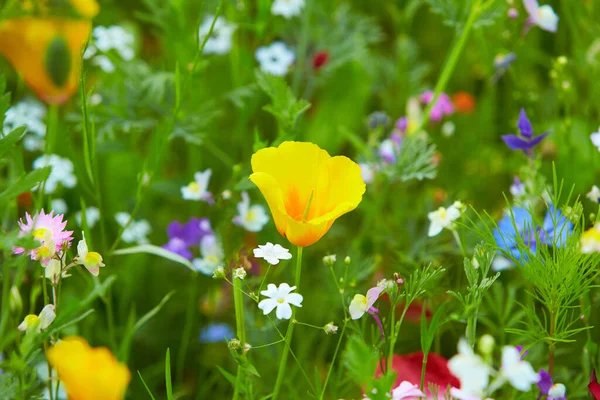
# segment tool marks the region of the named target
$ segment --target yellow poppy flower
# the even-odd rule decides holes
[[[91,348],[84,339],[77,337],[70,337],[59,342],[47,351],[47,358],[52,367],[57,370],[59,379],[64,384],[69,400],[122,400],[131,377],[128,368],[123,364],[119,363],[107,348]]]
[[[361,201],[365,190],[365,184],[361,176],[360,166],[347,157],[341,156],[332,157],[313,143],[301,142],[284,142],[276,148],[272,147],[259,150],[253,155],[251,160],[253,172],[249,179],[260,189],[268,204],[279,232],[293,244],[303,247],[311,245],[324,236],[338,217],[356,208]]]
[[[82,51],[91,31],[91,22],[86,20],[78,20],[56,17],[20,17],[1,21],[0,26],[0,53],[4,55],[22,76],[25,81],[37,94],[41,99],[50,104],[61,104],[67,101],[77,89],[82,59]]]

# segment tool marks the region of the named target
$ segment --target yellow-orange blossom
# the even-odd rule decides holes
[[[56,369],[60,380],[64,384],[69,400],[122,400],[130,379],[130,372],[124,364],[119,363],[108,349],[103,347],[95,348],[90,347],[84,339],[77,337],[69,337],[59,342],[47,351],[47,357],[52,367]]]
[[[312,143],[302,142],[285,142],[276,147],[261,149],[253,155],[251,160],[253,173],[249,179],[260,189],[268,204],[279,232],[295,245],[305,247],[313,244],[326,234],[338,217],[356,208],[361,201],[365,190],[365,184],[361,176],[360,166],[347,157],[341,156],[332,157],[324,150]]]

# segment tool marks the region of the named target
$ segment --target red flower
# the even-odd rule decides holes
[[[323,50],[318,52],[313,56],[313,66],[314,70],[318,70],[326,64],[329,60],[330,55],[327,51]]]
[[[594,369],[592,369],[590,380],[588,387],[589,390],[595,400],[600,400],[600,385],[597,380],[596,374]]]
[[[437,354],[431,352],[428,356],[424,384],[427,391],[430,383],[439,386],[439,393],[442,394],[449,385],[456,388],[460,387],[460,383],[457,378],[452,375],[447,366],[448,360]],[[423,357],[423,353],[421,351],[405,355],[394,355],[392,367],[397,374],[396,380],[394,386],[395,388],[403,381],[407,381],[414,384],[420,384],[421,373]],[[378,366],[375,376],[379,377],[382,373]]]
[[[476,104],[475,98],[470,94],[466,92],[462,91],[457,93],[452,96],[452,102],[459,113],[468,114],[474,111]]]

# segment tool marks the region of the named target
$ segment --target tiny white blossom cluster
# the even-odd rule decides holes
[[[44,121],[47,113],[45,105],[38,101],[32,98],[27,98],[12,106],[6,111],[3,128],[0,132],[0,137],[9,133],[13,130],[22,126],[26,126],[26,134],[23,140],[23,146],[26,151],[42,151],[45,145],[46,125]]]
[[[110,58],[111,50],[125,61],[131,61],[135,55],[134,44],[135,46],[135,37],[130,31],[120,26],[99,26],[95,27],[92,34],[93,40],[84,53],[83,59],[91,59],[92,63],[107,73],[113,73],[116,69],[114,62],[114,57]]]

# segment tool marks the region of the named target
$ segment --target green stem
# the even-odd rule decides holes
[[[286,345],[284,348],[281,358],[277,377],[271,400],[277,400],[283,381],[283,379],[286,374],[286,364],[293,335],[296,308],[292,309],[292,317],[288,325],[288,326],[285,338]],[[295,277],[295,282],[294,284],[298,290],[300,284],[302,259],[303,247],[299,246],[297,248],[297,253]]]
[[[423,357],[421,373],[420,384],[420,389],[423,393],[424,389],[425,379],[426,368],[428,356],[428,351],[427,353],[423,353]]]
[[[548,371],[551,376],[553,375],[554,364],[555,354],[555,345],[554,336],[556,321],[556,313],[553,309],[550,314],[550,328],[549,337],[550,341],[549,348],[549,366]]]
[[[310,19],[310,10],[311,2],[310,0],[306,2],[303,12],[302,31],[298,48],[297,58],[298,62],[296,64],[292,84],[292,89],[294,94],[299,95],[300,84],[303,72],[306,66],[306,54],[310,37],[311,30]]]
[[[395,327],[392,323],[392,327],[389,352],[387,362],[387,371],[391,371],[393,367],[392,363],[394,354],[395,344],[403,321],[410,305],[410,303],[405,303],[405,305],[399,321],[397,323]],[[392,315],[392,319],[394,318],[395,306],[391,311]]]
[[[322,400],[324,397],[328,382],[334,367],[337,355],[341,346],[347,323],[347,319],[345,319],[344,322],[336,348],[330,365],[328,371],[323,387],[321,394],[319,398]]]
[[[197,284],[197,273],[194,271],[190,284],[190,291],[188,299],[188,305],[187,307],[181,343],[177,357],[177,377],[176,382],[180,385],[183,381],[183,373],[185,366],[185,360],[190,339],[193,322],[193,318],[195,314],[196,308]]]
[[[478,312],[478,307],[477,307],[472,315],[468,317],[467,324],[467,338],[469,345],[473,348],[475,347],[476,337],[477,316]]]
[[[243,292],[241,286],[241,279],[233,278],[234,302],[237,336],[240,341],[242,348],[242,354],[243,354],[246,341],[245,320],[244,315]],[[236,381],[233,399],[236,400],[239,398],[241,387],[242,389],[244,378],[244,371],[239,363],[238,365]],[[245,358],[245,355],[241,356]]]
[[[423,120],[417,130],[418,133],[429,121],[431,111],[439,96],[446,88],[448,82],[454,70],[469,36],[469,34],[481,10],[480,4],[482,0],[475,0],[468,18],[461,34],[455,45],[454,45],[438,81],[435,87],[433,96],[425,111]]]

